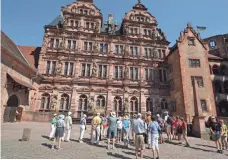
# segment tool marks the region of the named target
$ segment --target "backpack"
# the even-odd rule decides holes
[[[167,119],[167,124],[172,125],[172,118],[169,116]]]

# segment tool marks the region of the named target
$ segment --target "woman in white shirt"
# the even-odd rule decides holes
[[[117,122],[117,142],[119,142],[120,144],[122,137],[122,118],[120,117],[118,117]]]

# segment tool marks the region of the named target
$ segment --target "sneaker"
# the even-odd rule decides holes
[[[220,150],[221,155],[223,152],[223,150]]]
[[[156,157],[156,159],[159,159],[159,157]]]
[[[217,153],[220,153],[220,150],[217,150]]]

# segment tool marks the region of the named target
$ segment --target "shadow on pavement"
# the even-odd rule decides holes
[[[42,135],[42,138],[45,138],[49,140],[49,137],[45,135]]]
[[[196,145],[205,147],[216,148],[215,146],[204,145],[200,144],[196,144]]]
[[[119,159],[131,159],[131,158],[121,155],[117,153],[107,152],[107,155],[115,157]]]
[[[166,140],[165,143],[170,144],[177,145],[181,145],[181,143],[179,142],[175,142]]]
[[[41,145],[49,148],[50,150],[52,146],[51,144],[43,143]]]
[[[132,152],[121,151],[124,153],[128,155],[134,155],[135,157],[135,151],[134,153]]]
[[[197,150],[199,150],[207,152],[214,152],[216,151],[204,149],[196,147],[189,146],[191,147],[187,147],[189,148]]]

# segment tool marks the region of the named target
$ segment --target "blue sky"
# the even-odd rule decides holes
[[[162,29],[165,33],[169,41],[174,44],[180,33],[186,26],[187,22],[189,22],[194,26],[206,26],[207,30],[201,33],[202,38],[203,38],[215,35],[228,33],[228,23],[227,12],[228,0],[157,0],[141,0],[148,8],[150,13],[155,17],[158,22],[158,27]],[[44,25],[48,24],[60,14],[61,6],[65,6],[75,1],[76,0],[2,0],[2,30],[19,45],[41,46],[44,33]],[[103,15],[104,20],[106,20],[109,13],[115,14],[115,19],[120,22],[125,13],[132,9],[132,5],[136,4],[137,0],[94,0],[94,2],[101,11]]]

